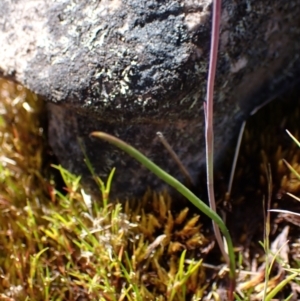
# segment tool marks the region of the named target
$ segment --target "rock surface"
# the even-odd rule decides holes
[[[78,174],[88,175],[79,139],[98,174],[104,179],[113,166],[117,167],[113,190],[114,196],[137,195],[143,192],[148,185],[156,189],[162,188],[163,184],[134,161],[120,151],[104,142],[89,137],[90,131],[101,130],[115,135],[137,147],[162,167],[177,177],[183,179],[178,167],[157,138],[156,131],[162,132],[191,174],[195,183],[200,184],[205,163],[203,103],[205,96],[210,38],[211,0],[102,0],[86,1],[64,0],[33,0],[19,1],[1,0],[0,5],[0,45],[0,74],[20,82],[49,102],[49,139],[55,153],[63,165]],[[291,1],[279,0],[246,0],[234,1],[224,0],[222,4],[220,47],[215,96],[215,138],[216,158],[221,158],[244,118],[257,106],[279,93],[297,80],[300,72],[300,0]]]

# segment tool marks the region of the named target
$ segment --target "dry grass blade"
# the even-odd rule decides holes
[[[168,142],[165,138],[163,134],[161,132],[157,132],[157,135],[159,139],[164,146],[170,154],[173,159],[178,166],[182,173],[185,177],[187,181],[188,185],[194,185],[194,183],[191,176],[188,171],[183,164]]]

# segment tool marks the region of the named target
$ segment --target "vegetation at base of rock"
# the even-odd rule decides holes
[[[77,300],[80,296],[92,300],[100,296],[105,300],[145,300],[162,300],[166,295],[168,300],[184,300],[189,296],[197,299],[204,295],[206,284],[205,274],[202,265],[201,248],[205,250],[208,243],[200,231],[199,216],[191,216],[187,207],[177,214],[173,214],[170,209],[171,200],[167,194],[158,195],[148,192],[141,203],[132,211],[127,203],[123,212],[121,204],[111,204],[101,207],[86,194],[80,185],[80,177],[77,177],[58,167],[65,182],[65,191],[58,192],[42,175],[42,161],[45,145],[43,131],[39,122],[39,114],[42,110],[42,105],[35,96],[20,86],[1,80],[1,180],[0,184],[1,226],[0,239],[2,247],[0,262],[3,275],[0,284],[1,297],[13,300]],[[148,213],[144,209],[145,202],[150,203],[161,214],[155,217],[153,211]],[[163,239],[159,242],[159,230]]]
[[[47,150],[40,114],[43,110],[43,105],[35,96],[22,87],[0,79],[0,240],[1,244],[0,255],[1,278],[0,285],[0,299],[7,300],[97,300],[195,300],[224,298],[226,285],[220,259],[214,248],[214,241],[201,216],[191,208],[184,205],[180,208],[166,192],[158,194],[148,191],[141,201],[103,205],[86,195],[80,184],[80,178],[57,166],[65,182],[63,190],[57,190],[53,179],[45,179],[43,172],[44,164],[43,159]],[[236,239],[236,252],[240,269],[237,285],[236,300],[261,300],[264,289],[265,262],[267,257],[273,268],[268,271],[267,294],[266,300],[271,298],[276,289],[280,289],[279,296],[287,296],[292,292],[297,293],[299,266],[299,241],[295,234],[299,226],[291,225],[287,231],[287,218],[279,221],[271,219],[270,248],[265,250],[254,239],[251,245],[247,245],[247,240]],[[278,250],[278,239],[286,239],[289,232],[291,242],[282,244]],[[296,170],[295,163],[287,155],[286,159]],[[289,180],[293,179],[287,168],[286,173]],[[289,252],[285,247],[290,246]],[[295,185],[297,179],[292,180]],[[233,199],[232,206],[236,205]]]
[[[214,230],[215,237],[219,237],[222,243],[219,246],[222,252],[224,258],[229,268],[229,274],[230,282],[232,285],[231,292],[234,290],[236,274],[235,258],[232,241],[231,237],[227,228],[224,222],[220,216],[212,208],[207,205],[194,194],[188,187],[184,185],[175,178],[155,164],[155,163],[141,153],[136,149],[123,141],[115,137],[105,133],[101,132],[93,132],[91,135],[95,137],[103,139],[113,144],[117,147],[123,150],[134,158],[153,173],[167,184],[174,188],[201,212],[203,213],[212,220],[214,227],[219,227],[220,229]],[[220,232],[221,231],[224,236],[227,246],[227,253],[225,250],[223,241]],[[233,293],[228,293],[231,295]]]
[[[20,86],[1,80],[1,183],[0,198],[1,202],[0,237],[2,248],[0,259],[2,273],[2,279],[0,283],[1,297],[13,300],[76,300],[81,296],[93,300],[101,295],[106,300],[145,300],[163,300],[157,296],[169,295],[168,300],[183,300],[188,296],[202,297],[205,287],[205,281],[200,248],[206,249],[207,242],[200,232],[199,216],[195,216],[188,220],[188,208],[173,216],[170,210],[170,200],[167,195],[147,194],[142,202],[151,202],[160,213],[158,217],[144,211],[142,207],[136,207],[135,211],[131,211],[127,205],[124,213],[120,204],[109,204],[101,208],[97,202],[92,202],[80,186],[80,179],[58,167],[65,181],[66,192],[58,192],[41,174],[44,149],[43,131],[39,122],[39,113],[43,108],[36,97]],[[163,232],[163,240],[156,244],[158,230]],[[177,230],[174,234],[168,233],[174,226]],[[194,255],[196,247],[198,256]],[[166,264],[162,267],[163,259]],[[198,285],[202,282],[204,286]]]

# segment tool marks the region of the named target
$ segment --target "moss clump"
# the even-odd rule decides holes
[[[22,86],[0,79],[0,151],[0,177],[1,175],[0,189],[2,197],[8,200],[13,199],[24,203],[24,196],[42,195],[41,191],[44,187],[44,181],[40,173],[42,169],[43,161],[43,154],[45,147],[45,142],[41,123],[40,115],[43,110],[43,104],[38,100],[36,96],[28,91]]]
[[[132,203],[126,203],[124,209],[117,203],[100,206],[99,202],[86,194],[80,184],[80,179],[61,168],[57,167],[63,178],[65,187],[63,191],[56,190],[53,182],[46,179],[42,173],[44,154],[47,149],[42,124],[43,103],[34,95],[19,85],[0,79],[0,206],[0,266],[2,273],[0,284],[1,298],[17,300],[77,300],[81,298],[88,300],[173,300],[197,300],[203,296],[208,285],[203,266],[203,259],[213,246],[203,235],[199,216],[190,213],[188,207],[176,212],[172,208],[172,201],[167,193],[158,194],[149,192],[133,207]]]
[[[210,237],[210,229],[202,225],[203,219],[190,208],[180,207],[166,192],[158,193],[148,191],[141,200],[119,204],[103,204],[87,195],[80,183],[81,179],[56,166],[64,181],[64,190],[56,190],[54,181],[46,179],[42,172],[44,155],[47,150],[42,124],[43,104],[31,93],[22,87],[4,80],[0,80],[0,266],[2,273],[0,284],[0,299],[9,300],[139,300],[196,300],[218,298],[226,300],[222,270],[218,266],[206,264],[208,260],[214,264],[221,262],[211,251],[214,245],[214,239]],[[299,151],[289,138],[277,144],[269,137],[272,126],[267,123],[265,133],[251,126],[246,131],[234,186],[244,189],[233,189],[232,211],[227,219],[239,247],[241,273],[237,281],[241,296],[250,300],[261,296],[262,289],[265,254],[258,244],[264,230],[262,207],[262,200],[267,183],[264,171],[264,164],[271,161],[274,181],[273,206],[279,206],[286,190],[298,194],[298,181],[284,164],[283,157],[298,171]],[[299,250],[297,238],[293,235],[291,253],[293,261],[284,268],[297,267]],[[278,263],[274,274],[270,274],[269,288],[274,287],[288,272],[283,273]],[[288,218],[272,221],[272,240],[284,228]],[[281,122],[281,129],[289,128],[297,137],[297,132],[286,122],[284,127]],[[294,109],[296,123],[299,114]],[[252,278],[248,275],[250,270],[255,274]],[[270,112],[270,118],[277,115]]]
[[[201,263],[214,244],[209,241],[203,234],[199,215],[189,213],[190,209],[187,207],[181,210],[174,210],[174,204],[167,192],[158,194],[148,191],[143,198],[133,205],[132,201],[126,203],[125,212],[128,216],[130,222],[136,225],[133,231],[135,237],[133,243],[129,244],[126,250],[132,254],[132,265],[135,266],[137,273],[136,275],[142,285],[149,290],[164,295],[169,296],[173,290],[178,291],[178,295],[189,299],[202,297],[207,280],[204,269]],[[180,276],[180,269],[188,269],[184,272],[188,275],[187,270],[193,269],[191,275],[184,280],[179,280]],[[189,267],[189,262],[195,262],[194,268]],[[151,300],[155,300],[155,294],[153,294]]]

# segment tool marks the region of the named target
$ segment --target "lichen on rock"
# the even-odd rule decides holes
[[[148,185],[160,190],[164,185],[121,152],[102,142],[97,142],[88,136],[91,131],[100,130],[116,135],[134,145],[169,172],[183,180],[179,170],[162,145],[156,140],[156,131],[162,132],[198,184],[205,162],[203,101],[205,101],[207,69],[210,42],[211,0],[170,0],[166,1],[124,0],[78,2],[70,0],[51,1],[33,0],[22,3],[3,0],[0,5],[0,12],[3,17],[0,21],[0,41],[2,48],[0,55],[0,69],[2,74],[20,82],[49,102],[48,110],[50,115],[49,137],[51,145],[62,164],[76,173],[88,175],[78,138],[80,138],[97,173],[104,178],[113,166],[117,166],[116,183],[119,192],[125,189],[130,193],[143,193]],[[300,69],[299,48],[299,24],[300,0],[287,2],[283,0],[265,1],[244,0],[235,2],[225,0],[222,4],[220,47],[215,94],[215,137],[216,159],[222,161],[226,148],[234,136],[242,121],[258,105],[284,90],[296,80]]]

